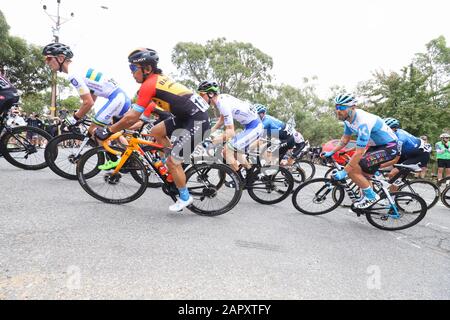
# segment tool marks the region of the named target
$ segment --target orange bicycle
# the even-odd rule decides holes
[[[103,142],[102,146],[90,149],[81,157],[77,165],[77,178],[83,189],[94,198],[107,203],[118,204],[128,203],[137,199],[144,193],[147,188],[148,179],[151,174],[155,175],[161,180],[163,192],[176,201],[178,191],[169,172],[163,163],[161,154],[169,154],[171,150],[151,141],[142,139],[142,135],[135,131],[125,130],[114,134],[108,139]],[[229,166],[219,163],[197,163],[192,161],[186,172],[187,187],[194,200],[193,204],[187,208],[199,215],[212,216],[223,214],[231,210],[239,201],[242,194],[239,177]],[[112,170],[101,170],[97,168],[108,160],[117,161],[120,156],[119,164]],[[119,136],[125,137],[128,142],[127,146],[117,144]],[[109,146],[112,141],[116,142],[116,146]],[[224,183],[228,181],[234,181],[234,183]]]

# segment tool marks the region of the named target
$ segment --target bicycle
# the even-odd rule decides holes
[[[252,165],[248,171],[242,168],[237,173],[241,181],[241,186],[242,190],[246,190],[251,198],[258,203],[269,205],[278,203],[283,201],[292,193],[294,186],[294,178],[287,168],[280,166],[270,166],[264,164],[261,160],[261,156],[266,150],[273,153],[279,148],[279,144],[271,142],[270,146],[267,144],[268,140],[264,139],[260,139],[264,146],[259,151],[248,151],[246,154],[247,161]],[[222,155],[223,145],[212,145],[211,141],[207,139],[203,144],[205,149],[204,152],[198,152],[197,161],[203,161],[211,163],[222,162]],[[234,187],[234,185],[227,180],[224,185]],[[304,179],[304,173],[298,172],[302,175],[301,179]],[[244,171],[246,176],[242,175]]]
[[[446,185],[446,186],[442,192],[440,198],[442,203],[448,208],[450,208],[450,185]]]
[[[436,184],[430,181],[422,179],[411,179],[413,172],[420,172],[421,168],[417,165],[412,165],[399,168],[399,172],[391,179],[388,177],[389,169],[383,169],[379,170],[384,179],[388,180],[389,183],[398,187],[398,191],[408,191],[419,195],[423,199],[424,199],[427,205],[427,209],[431,209],[439,201],[440,195],[440,189]],[[330,178],[332,171],[336,169],[332,167],[323,175],[327,178]],[[359,192],[359,188],[351,181],[350,186],[355,192]],[[350,158],[343,152],[338,155],[347,157],[347,162]],[[351,206],[348,202],[349,199],[345,199],[348,201],[342,205],[345,206]],[[344,166],[338,165],[338,170],[343,169]]]
[[[148,178],[150,174],[154,174],[161,180],[163,192],[176,203],[178,192],[170,173],[159,170],[161,161],[160,153],[168,154],[171,150],[152,141],[141,139],[138,132],[126,130],[116,133],[103,142],[102,146],[92,148],[83,154],[77,164],[77,177],[80,184],[85,191],[93,197],[103,202],[115,204],[124,204],[138,199],[147,189]],[[239,177],[231,168],[223,164],[194,163],[186,171],[186,177],[187,187],[194,200],[193,204],[187,207],[194,213],[205,216],[216,216],[226,213],[236,206],[242,196],[242,191],[239,187]],[[107,160],[117,156],[121,157],[118,166],[112,170],[104,171],[97,168]],[[123,135],[127,140],[129,145],[122,147],[110,147],[109,142],[117,139]],[[232,188],[223,186],[226,179],[235,183],[236,187]],[[148,147],[144,150],[140,145]]]
[[[19,168],[27,170],[38,170],[47,167],[47,164],[44,157],[44,145],[48,144],[48,141],[52,138],[50,134],[40,128],[28,126],[11,127],[6,124],[6,120],[7,111],[0,115],[0,154],[11,164]]]
[[[421,221],[425,216],[427,212],[427,206],[424,200],[418,195],[414,193],[402,191],[394,192],[389,191],[390,182],[376,176],[370,178],[374,187],[374,191],[378,193],[381,199],[368,208],[364,209],[355,208],[354,204],[361,195],[352,188],[350,183],[345,180],[337,181],[333,179],[325,178],[319,178],[313,179],[302,184],[294,191],[292,198],[293,205],[299,211],[308,215],[321,215],[335,210],[342,202],[346,193],[352,202],[351,210],[358,216],[364,215],[369,223],[375,227],[384,230],[392,231],[405,229],[413,226]],[[332,159],[330,160],[336,170],[339,168],[337,163]],[[409,167],[405,165],[397,164],[396,167],[400,169]],[[314,208],[319,205],[318,209]]]
[[[77,180],[76,168],[77,164],[83,153],[92,148],[98,146],[96,141],[94,141],[88,131],[89,126],[93,123],[88,119],[82,119],[75,124],[67,127],[65,133],[62,134],[52,139],[48,144],[45,150],[45,158],[50,169],[56,174],[64,178],[71,180]],[[157,188],[161,186],[161,184],[155,175],[150,175],[148,183],[148,187]],[[146,122],[141,128],[140,132],[142,137],[148,138],[151,135],[142,133],[143,132],[148,132],[149,128]],[[95,175],[95,170],[91,173],[86,176]]]

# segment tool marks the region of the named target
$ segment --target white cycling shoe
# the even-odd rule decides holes
[[[193,203],[193,198],[191,195],[187,201],[183,201],[182,199],[178,199],[176,203],[170,206],[169,207],[169,211],[174,212],[179,212],[183,210],[185,208]]]
[[[354,207],[358,209],[364,209],[368,208],[378,201],[379,199],[380,201],[380,196],[377,194],[375,194],[375,198],[371,199],[369,199],[365,196],[359,201],[354,204]]]

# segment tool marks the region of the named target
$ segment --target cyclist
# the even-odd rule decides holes
[[[203,136],[210,127],[209,123],[208,106],[201,97],[184,86],[164,75],[162,70],[158,68],[159,56],[155,50],[147,48],[138,48],[130,53],[128,57],[129,67],[136,82],[141,84],[136,101],[120,121],[102,130],[96,130],[95,136],[103,141],[115,132],[128,128],[137,122],[144,111],[148,115],[152,112],[157,112],[156,105],[165,111],[172,113],[174,117],[169,117],[152,128],[150,132],[156,139],[158,143],[170,147],[170,138],[174,139],[172,151],[166,162],[169,170],[179,191],[179,198],[176,203],[170,206],[168,210],[177,212],[193,203],[193,199],[186,186],[186,177],[182,166],[183,158],[189,156],[198,144],[203,140]],[[182,150],[188,150],[187,154]]]
[[[415,164],[419,164],[420,167],[426,167],[430,159],[430,155],[431,149],[429,144],[417,137],[400,128],[400,123],[397,119],[393,118],[387,118],[383,120],[395,133],[398,139],[397,143],[400,150],[400,158],[397,163],[408,165]],[[389,174],[389,179],[396,175],[399,171],[397,168],[393,168]],[[391,190],[395,191],[399,188],[393,185]]]
[[[443,178],[444,168],[445,170],[445,176],[448,177],[450,176],[450,145],[449,141],[450,139],[450,135],[447,133],[442,133],[440,136],[441,141],[440,141],[435,144],[436,154],[437,152],[438,170],[438,178],[437,176],[438,181],[442,179]]]
[[[375,173],[379,169],[381,165],[386,166],[394,161],[398,161],[399,155],[396,135],[384,122],[380,117],[360,109],[356,109],[357,99],[351,94],[345,93],[338,95],[335,99],[336,112],[339,120],[344,121],[344,133],[338,145],[331,151],[322,154],[323,157],[330,157],[336,152],[345,147],[350,140],[352,134],[357,134],[357,146],[356,151],[349,161],[344,170],[338,171],[332,177],[337,180],[345,179],[347,175],[362,189],[364,196],[353,205],[357,208],[368,208],[381,198],[375,193],[365,175],[369,176]],[[366,147],[371,141],[370,148],[366,151]]]
[[[11,107],[19,101],[19,95],[17,92],[16,88],[0,73],[0,116],[7,113]]]
[[[51,43],[44,47],[42,54],[45,56],[45,63],[49,66],[52,71],[61,72],[68,75],[68,80],[76,89],[82,101],[81,108],[72,115],[67,115],[64,120],[65,124],[69,126],[74,125],[86,115],[90,111],[98,97],[102,97],[108,100],[99,110],[94,117],[92,125],[88,128],[88,132],[92,135],[96,128],[105,126],[111,124],[113,117],[121,117],[127,112],[131,104],[131,100],[127,95],[114,80],[103,73],[92,68],[84,69],[78,68],[72,64],[72,59],[74,55],[70,47],[61,43]],[[101,169],[108,169],[105,167],[98,167]]]
[[[224,125],[225,127],[225,132],[213,140],[214,144],[226,141],[226,145],[224,149],[224,156],[227,162],[236,172],[240,171],[238,160],[244,168],[248,170],[251,166],[244,156],[249,149],[250,145],[258,139],[263,134],[263,126],[253,106],[248,102],[236,98],[228,94],[220,94],[217,82],[205,80],[199,84],[198,91],[201,97],[210,105],[217,107],[220,113],[219,119],[210,132],[213,133]],[[233,119],[245,127],[242,132],[235,134],[235,129]]]
[[[258,114],[263,124],[263,126],[267,133],[268,138],[270,139],[274,133],[278,133],[278,139],[280,140],[279,157],[279,161],[284,158],[288,150],[292,149],[295,147],[297,155],[304,148],[305,144],[303,136],[298,132],[293,127],[274,117],[267,114],[267,109],[264,105],[260,104],[256,104],[255,107]]]

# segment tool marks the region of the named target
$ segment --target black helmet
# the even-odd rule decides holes
[[[61,43],[51,43],[47,45],[43,48],[42,54],[45,56],[49,55],[51,56],[64,55],[66,58],[70,59],[74,56],[72,51],[71,51],[70,47]]]
[[[134,64],[143,66],[147,66],[149,65],[153,67],[156,67],[158,63],[159,59],[159,57],[156,51],[152,49],[146,48],[138,48],[130,53],[128,57],[128,62]]]
[[[214,81],[210,81],[206,80],[202,82],[201,82],[198,87],[198,92],[215,93],[219,93],[219,85]]]

